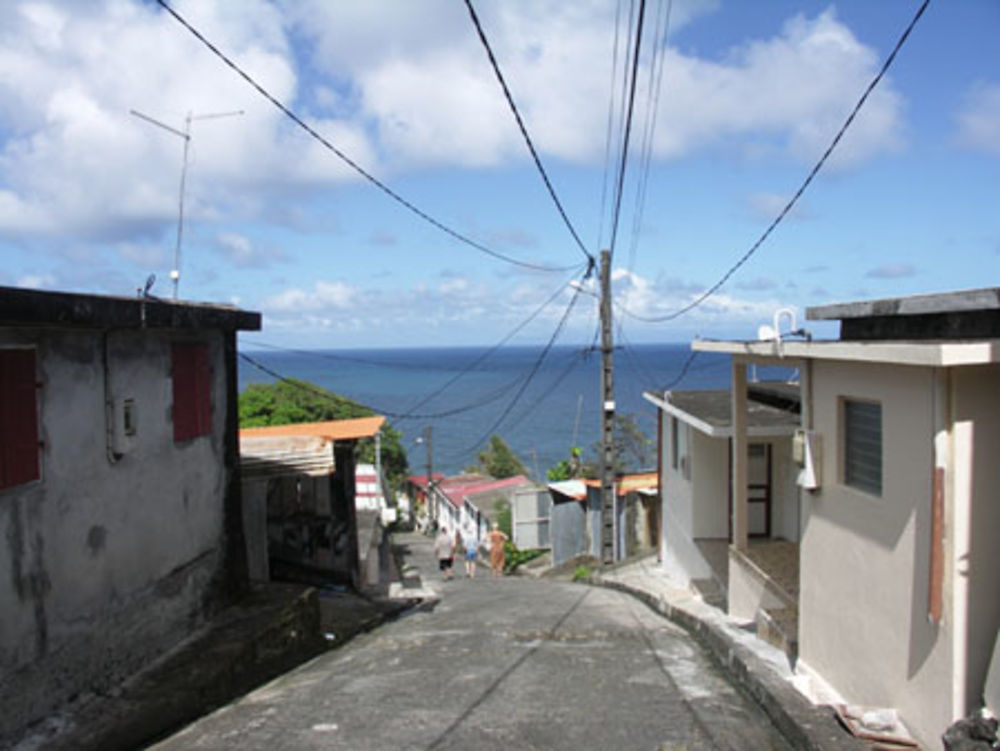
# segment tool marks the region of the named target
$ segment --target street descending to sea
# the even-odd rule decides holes
[[[785,749],[789,747],[758,708],[736,689],[687,634],[628,595],[586,585],[513,577],[491,579],[483,567],[476,578],[443,581],[431,553],[431,539],[419,534],[399,535],[408,563],[418,569],[424,589],[437,590],[441,599],[321,656],[206,717],[152,748],[158,751],[238,748],[244,751],[278,751],[306,749],[537,749],[542,750],[627,749]]]

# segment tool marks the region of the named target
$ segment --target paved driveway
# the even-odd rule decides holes
[[[154,747],[158,751],[182,749],[231,749],[275,751],[306,749],[549,749],[621,751],[628,749],[786,749],[786,745],[764,716],[725,679],[687,634],[627,595],[586,586],[515,578],[442,581],[430,556],[430,539],[414,535],[404,539],[425,586],[439,590],[442,598],[434,608],[413,613],[322,656],[228,706]]]

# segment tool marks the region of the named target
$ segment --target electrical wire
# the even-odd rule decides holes
[[[456,382],[490,358],[501,347],[505,344],[533,320],[558,297],[564,292],[568,282],[559,287],[552,295],[527,318],[517,326],[488,351],[484,353],[443,385],[413,405],[408,411],[413,411],[420,408],[434,399]],[[584,279],[590,276],[588,272]]]
[[[473,6],[471,0],[465,0],[465,4],[499,83],[529,151],[549,193],[560,215],[580,250],[588,261],[589,265],[594,265],[594,257],[585,247],[577,232],[566,213],[544,168],[513,98],[512,94],[504,78],[496,58]]]
[[[458,241],[481,252],[514,265],[532,270],[550,272],[573,270],[575,266],[556,267],[539,265],[522,261],[493,250],[439,221],[396,192],[362,167],[309,125],[261,85],[185,19],[164,0],[154,0],[216,56],[280,111],[309,135],[365,179],[392,199],[426,222]]]
[[[611,79],[609,87],[608,112],[607,116],[604,165],[602,180],[601,206],[600,208],[597,247],[602,247],[604,226],[604,219],[607,203],[607,195],[613,125],[613,118],[615,99],[615,81],[617,73],[620,29],[620,18],[622,14],[623,0],[618,0],[616,12],[613,42]]]
[[[699,306],[721,288],[755,253],[792,209],[824,165],[839,143],[874,89],[882,79],[928,6],[930,0],[924,0],[888,56],[880,70],[867,87],[819,160],[808,174],[804,181],[759,238],[722,276],[718,281],[688,304],[666,315],[651,317],[640,316],[625,309],[624,313],[637,320],[653,323],[658,323],[674,320]]]
[[[574,286],[574,293],[567,306],[565,311],[554,332],[543,349],[521,386],[509,404],[492,425],[483,434],[478,440],[462,451],[462,453],[473,451],[485,442],[496,430],[510,414],[537,373],[540,367],[551,350],[564,327],[580,294],[580,286]]]
[[[420,414],[400,413],[360,404],[358,405],[372,412],[399,420],[414,419],[438,419],[481,408],[501,398],[519,383],[520,378],[516,378],[507,384],[497,389],[484,399],[475,402],[436,413]],[[279,381],[322,398],[334,401],[344,397],[339,396],[307,382],[285,376],[244,353],[240,352],[239,357],[252,366]]]
[[[642,33],[645,11],[646,0],[640,0],[636,34],[633,52],[632,68],[626,120],[624,129],[621,156],[618,172],[610,244],[610,254],[613,258],[615,248],[623,194],[624,180],[627,164],[632,119],[634,110],[635,95],[638,67],[642,38]]]

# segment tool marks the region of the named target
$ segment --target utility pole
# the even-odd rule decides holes
[[[600,312],[602,339],[601,397],[602,402],[601,419],[601,465],[600,469],[601,487],[601,562],[605,566],[615,562],[615,517],[614,472],[615,460],[613,444],[615,407],[613,381],[613,352],[610,268],[610,251],[605,249],[601,251],[600,280]]]
[[[427,474],[427,498],[429,519],[433,522],[437,520],[436,505],[436,499],[433,492],[433,477],[432,454],[431,431],[431,426],[425,426],[425,435]]]

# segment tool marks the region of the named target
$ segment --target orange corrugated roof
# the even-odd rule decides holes
[[[631,492],[641,490],[658,489],[658,480],[656,471],[648,473],[643,473],[625,474],[616,478],[616,491],[618,495],[625,495]],[[584,482],[587,486],[594,487],[600,487],[601,481],[598,479],[585,479]]]
[[[332,441],[356,440],[362,438],[372,437],[380,430],[386,419],[383,415],[361,418],[265,427],[245,428],[239,431],[240,437],[265,437],[310,436]]]

